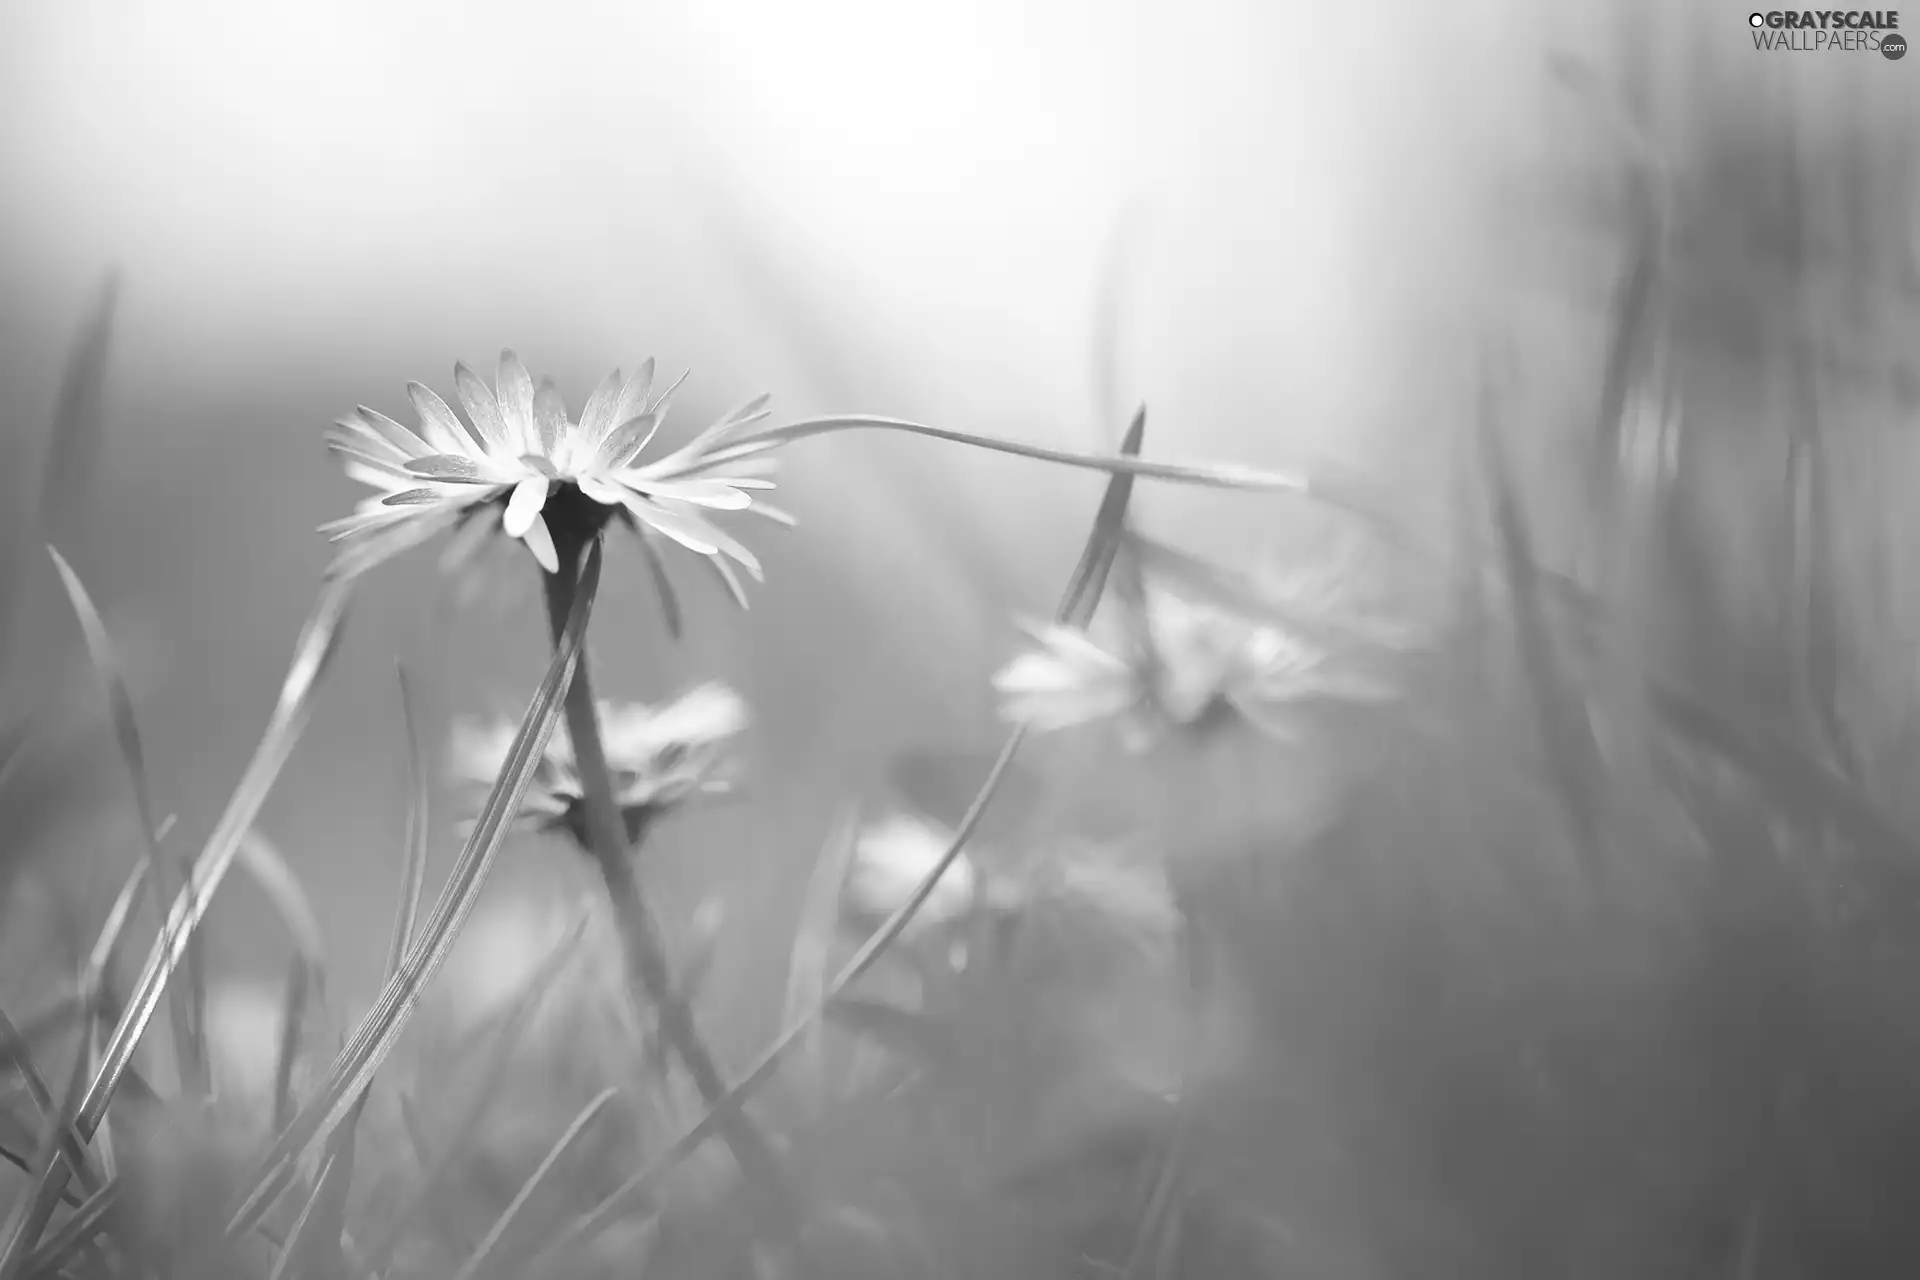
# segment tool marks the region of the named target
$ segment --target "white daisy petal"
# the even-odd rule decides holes
[[[553,459],[561,441],[570,434],[570,425],[563,397],[551,379],[542,379],[536,394],[533,409],[536,448],[539,453]]]
[[[404,469],[409,476],[433,480],[442,483],[486,485],[498,485],[500,481],[497,475],[480,461],[464,453],[451,453],[430,456],[410,462]]]
[[[757,514],[789,528],[797,527],[797,518],[783,509],[756,500],[747,510],[751,513]]]
[[[551,575],[559,572],[559,564],[556,549],[546,522],[537,514],[522,539],[543,569]]]
[[[398,463],[403,463],[415,455],[372,428],[368,423],[356,417],[346,417],[338,420],[334,427],[325,432],[329,443],[337,441],[343,445],[371,455]]]
[[[493,392],[464,362],[455,365],[455,379],[457,392],[482,442],[490,452],[503,453],[508,449],[509,441],[506,425]]]
[[[395,492],[383,499],[383,504],[392,507],[425,505],[442,502],[445,498],[445,492],[437,487],[424,487]]]
[[[377,488],[410,487],[417,481],[404,464],[369,454],[353,447],[344,441],[330,438],[327,443],[330,450],[342,458],[343,469],[350,477]]]
[[[748,548],[723,530],[711,524],[707,524],[707,531],[722,553],[740,565],[758,582],[764,582],[764,572],[760,563]]]
[[[652,500],[629,491],[624,494],[625,505],[635,517],[687,549],[701,555],[713,555],[719,552],[719,545],[713,538],[714,531],[708,523],[696,516],[686,515],[667,509]]]
[[[623,387],[620,371],[616,369],[607,375],[590,396],[583,410],[577,430],[583,449],[596,449],[609,431],[616,425],[614,411]]]
[[[726,558],[719,556],[702,556],[701,561],[710,567],[717,575],[733,600],[740,609],[745,610],[750,608],[749,599],[736,571]]]
[[[603,505],[619,507],[625,505],[624,488],[617,484],[589,475],[581,475],[576,482],[583,495]]]
[[[418,434],[389,417],[363,405],[356,408],[356,415],[370,428],[386,438],[410,457],[424,456],[443,451],[428,445]]]
[[[531,376],[517,355],[512,350],[504,350],[501,356],[497,378],[499,410],[502,416],[509,451],[516,455],[532,451],[537,447],[533,424],[535,390]]]
[[[540,515],[549,492],[549,481],[543,476],[533,476],[522,480],[515,486],[507,506],[503,522],[504,532],[511,537],[523,537]]]
[[[407,393],[421,421],[421,435],[438,453],[446,455],[467,455],[473,453],[473,443],[466,430],[451,410],[438,395],[417,381],[408,384]]]
[[[343,472],[350,478],[388,494],[407,490],[418,486],[418,479],[404,472],[397,472],[376,464],[370,464],[349,455],[342,467]]]
[[[647,407],[648,412],[652,412],[664,417],[671,398],[690,375],[690,369],[685,371],[670,385],[649,403]]]
[[[662,420],[660,414],[646,413],[622,422],[613,427],[597,447],[591,466],[597,470],[608,471],[624,469],[641,453],[657,431]]]
[[[645,411],[656,368],[656,361],[649,356],[627,380],[612,409],[611,422],[617,425],[642,415]]]
[[[753,502],[749,495],[722,483],[711,481],[666,481],[645,479],[637,473],[630,472],[618,477],[621,481],[638,492],[657,498],[673,500],[718,510],[744,510]]]

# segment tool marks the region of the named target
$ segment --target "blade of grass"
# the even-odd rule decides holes
[[[843,992],[870,968],[907,927],[971,838],[1026,735],[1022,725],[1010,732],[972,803],[961,819],[948,846],[907,897],[846,964],[820,999],[787,1025],[746,1074],[690,1129],[585,1215],[577,1219],[540,1250],[531,1269],[537,1275],[541,1264],[599,1235],[632,1207],[646,1201],[654,1185],[717,1131],[726,1114],[736,1110],[775,1073],[788,1051],[801,1041]],[[1094,569],[1084,573],[1077,569],[1055,613],[1059,625],[1085,626],[1099,604],[1093,584],[1103,583],[1122,540],[1127,504],[1103,502],[1086,544],[1095,551],[1080,558]],[[1130,492],[1132,471],[1120,468],[1112,473],[1107,492]],[[1142,435],[1130,431],[1129,437],[1137,447]]]
[[[71,1163],[65,1154],[74,1139],[74,1101],[81,1095],[89,1062],[85,1047],[77,1045],[62,1102],[45,1119],[33,1162],[38,1178],[33,1195],[20,1197],[8,1219],[7,1236],[11,1242],[26,1242],[18,1248],[10,1247],[6,1258],[0,1260],[0,1280],[17,1280],[24,1272],[31,1245],[37,1243],[71,1175],[84,1177],[84,1164]],[[42,1215],[43,1197],[47,1207]]]
[[[86,1244],[103,1229],[123,1195],[124,1184],[116,1178],[76,1205],[74,1212],[27,1257],[24,1274],[30,1278],[56,1274],[66,1258]]]
[[[326,970],[324,936],[318,918],[298,877],[276,846],[256,829],[250,829],[240,840],[236,862],[257,884],[287,929],[296,949],[314,982],[323,990]]]
[[[26,1017],[18,1025],[0,1016],[0,1059],[25,1072],[27,1058],[45,1039],[57,1035],[82,1021],[87,1016],[88,1005],[83,995],[75,993],[60,998],[48,1007]]]
[[[249,1228],[267,1210],[278,1171],[343,1122],[392,1048],[418,1004],[426,983],[438,972],[473,908],[543,755],[545,745],[563,711],[562,694],[571,680],[600,580],[601,556],[597,542],[585,560],[572,616],[515,737],[501,771],[422,935],[410,948],[400,972],[386,983],[375,1005],[336,1060],[320,1090],[260,1162],[249,1191],[232,1212],[227,1233],[230,1238]]]
[[[1358,484],[1228,464],[1157,463],[1132,456],[1085,454],[886,417],[851,415],[807,420],[751,433],[707,456],[704,463],[717,471],[723,464],[763,453],[800,439],[850,430],[885,430],[913,434],[1058,465],[1104,472],[1112,476],[1130,475],[1205,487],[1294,494],[1331,505],[1368,520],[1384,531],[1397,530],[1397,523],[1374,498],[1362,492]]]
[[[169,925],[167,906],[176,886],[185,876],[176,876],[155,835],[157,828],[142,743],[132,701],[117,654],[98,611],[80,578],[55,547],[46,548],[64,585],[90,657],[106,693],[118,748],[130,778],[139,825],[145,841],[155,913],[164,934]],[[183,1091],[192,1096],[203,1096],[206,1085],[206,1052],[199,1011],[204,1005],[203,977],[197,946],[188,951],[188,983],[169,987],[177,1068]]]
[[[366,1261],[375,1272],[384,1270],[413,1220],[432,1199],[468,1147],[505,1084],[514,1060],[512,1055],[525,1036],[542,1003],[576,953],[586,931],[588,916],[582,914],[529,978],[495,1033],[483,1076],[462,1107],[451,1138],[412,1189],[404,1205],[367,1246]]]
[[[29,614],[19,601],[24,549],[53,536],[62,539],[77,529],[104,428],[104,388],[111,347],[112,323],[117,306],[120,282],[118,269],[106,271],[91,308],[75,334],[67,354],[49,433],[39,489],[23,505],[27,523],[7,540],[0,566],[0,612],[6,616],[0,627],[0,670],[9,670],[21,623]]]
[[[1839,770],[1815,757],[1793,738],[1718,707],[1665,672],[1638,670],[1654,713],[1669,732],[1724,761],[1753,780],[1757,794],[1766,797],[1783,812],[1824,814],[1851,843],[1891,868],[1909,873],[1920,870],[1920,845],[1875,799]],[[1592,661],[1600,653],[1610,626],[1602,603],[1581,584],[1536,564],[1534,590],[1561,611],[1573,626],[1583,660]]]
[[[208,907],[236,853],[241,838],[251,826],[300,735],[310,710],[311,696],[333,650],[354,580],[334,577],[326,582],[300,638],[271,721],[226,809],[208,841],[148,958],[133,995],[102,1052],[101,1061],[79,1105],[75,1123],[84,1139],[95,1133],[175,970],[184,958],[185,945]],[[30,1210],[0,1254],[0,1275],[10,1267],[17,1271],[20,1260],[44,1231],[68,1175],[64,1163],[51,1167],[36,1189]]]
[[[35,1168],[32,1156],[13,1149],[11,1146],[0,1144],[0,1159],[30,1177],[36,1177],[39,1171]],[[61,1201],[71,1208],[78,1208],[85,1202],[70,1190],[62,1193]]]
[[[294,1277],[315,1273],[308,1268],[323,1247],[315,1243],[320,1234],[311,1229],[322,1209],[322,1201],[338,1160],[337,1153],[330,1151],[322,1164],[313,1192],[303,1205],[288,1233],[288,1239],[269,1273],[269,1280],[290,1280]],[[338,1248],[337,1239],[333,1248]]]
[[[844,805],[820,850],[807,888],[790,955],[783,1025],[793,1024],[805,1010],[821,1000],[829,986],[831,948],[840,931],[840,894],[857,845],[860,813],[855,805]],[[818,1088],[814,1104],[822,1110],[828,1105],[826,1065],[822,1057],[824,1045],[817,1023],[806,1034],[796,1053],[805,1054],[812,1068],[805,1075]]]
[[[1069,580],[1067,594],[1072,597],[1101,598],[1117,552],[1109,551],[1091,539],[1087,544]],[[1104,528],[1112,524],[1124,530],[1123,516],[1131,497],[1134,476],[1116,474],[1103,496],[1095,517],[1095,528]],[[1147,411],[1142,404],[1136,411],[1121,441],[1120,454],[1126,457],[1137,457],[1143,440]]]
[[[291,1121],[295,1112],[293,1081],[309,998],[315,983],[313,972],[303,957],[297,954],[289,963],[283,994],[282,1013],[273,1088],[273,1127],[275,1132],[283,1131]]]
[[[345,1235],[345,1214],[355,1169],[358,1126],[371,1092],[364,1088],[348,1114],[328,1142],[316,1183],[278,1265],[294,1263],[338,1270],[340,1245]],[[384,979],[390,982],[400,970],[415,929],[424,883],[430,800],[430,778],[409,679],[403,665],[396,668],[405,734],[410,791],[401,891],[390,935]],[[291,1113],[275,1128],[282,1129],[291,1119]]]
[[[112,1009],[107,979],[126,926],[151,865],[146,859],[135,865],[112,904],[77,982],[87,1013],[85,1050],[96,1067],[103,1055],[102,1024],[116,1022],[120,1012]],[[92,1143],[109,1178],[114,1176],[118,1168],[110,1113],[106,1113],[92,1136]],[[155,839],[163,839],[174,823],[171,814],[161,823]],[[138,1079],[129,1072],[127,1079]]]
[[[1537,578],[1531,540],[1503,443],[1489,405],[1481,420],[1482,461],[1490,481],[1491,497],[1522,670],[1532,691],[1547,771],[1561,805],[1587,887],[1597,893],[1605,884],[1604,766],[1582,696],[1564,680],[1552,642],[1547,616],[1533,587]]]
[[[70,537],[83,526],[86,495],[92,486],[104,434],[105,383],[111,352],[113,327],[121,285],[118,268],[106,271],[64,369],[51,436],[42,475],[39,521],[43,536]]]
[[[532,1198],[585,1134],[604,1109],[620,1094],[618,1088],[607,1088],[591,1100],[574,1118],[487,1233],[468,1260],[455,1275],[454,1280],[478,1280],[505,1262],[489,1266],[505,1237]]]
[[[15,1047],[10,1054],[13,1064],[19,1071],[42,1124],[61,1124],[62,1104],[55,1097],[25,1046],[25,1038],[10,1018],[0,1009],[0,1041]],[[61,1135],[61,1152],[72,1165],[83,1191],[92,1192],[96,1184],[88,1165],[84,1148],[71,1125],[66,1124]],[[75,1052],[84,1062],[86,1045],[76,1045]]]

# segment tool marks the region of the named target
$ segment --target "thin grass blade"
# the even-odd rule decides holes
[[[84,1045],[76,1048],[67,1086],[57,1107],[44,1119],[32,1164],[37,1175],[33,1195],[20,1197],[8,1219],[6,1256],[0,1259],[0,1280],[16,1280],[23,1274],[29,1257],[50,1222],[53,1206],[58,1204],[71,1176],[86,1177],[84,1162],[70,1162],[66,1153],[71,1150],[81,1157],[74,1132],[74,1102],[80,1097],[86,1078],[88,1058]]]
[[[1531,539],[1499,430],[1489,417],[1482,421],[1481,440],[1521,666],[1530,687],[1538,719],[1546,768],[1561,805],[1588,887],[1597,891],[1605,884],[1604,765],[1582,695],[1565,680],[1554,648],[1547,614],[1533,587],[1537,577]]]
[[[453,1280],[478,1280],[490,1271],[489,1265],[505,1237],[532,1198],[612,1101],[620,1095],[617,1088],[608,1088],[591,1100],[574,1118],[484,1237],[474,1253],[456,1274]]]
[[[13,530],[0,563],[0,611],[7,621],[0,623],[0,670],[9,666],[20,623],[27,611],[18,604],[24,549],[52,537],[63,541],[78,532],[104,431],[104,389],[111,348],[112,325],[120,289],[119,270],[110,268],[100,284],[95,301],[69,347],[49,434],[38,491],[21,504],[27,519],[23,527]]]
[[[335,1062],[318,1093],[262,1160],[246,1194],[230,1216],[229,1239],[252,1226],[267,1209],[278,1173],[312,1143],[323,1139],[345,1120],[392,1049],[419,1002],[425,986],[444,963],[485,884],[563,708],[563,696],[574,671],[600,579],[602,548],[597,539],[584,563],[571,617],[466,845],[426,925],[424,935],[411,946],[400,972],[387,982],[373,1008]]]
[[[588,917],[583,913],[524,984],[492,1038],[490,1055],[484,1063],[480,1083],[465,1100],[449,1140],[410,1191],[406,1202],[367,1247],[366,1263],[377,1272],[385,1269],[409,1226],[432,1199],[462,1157],[498,1097],[513,1064],[513,1054],[523,1040],[541,1004],[574,956],[585,935]]]
[[[287,929],[296,949],[314,981],[323,985],[326,968],[324,937],[318,918],[298,877],[276,846],[255,828],[244,835],[238,848],[237,863],[257,884]]]
[[[275,1133],[284,1130],[295,1114],[293,1079],[298,1057],[309,999],[315,984],[315,975],[304,958],[297,954],[289,964],[283,992],[282,1014],[273,1088],[273,1125]]]
[[[856,806],[848,805],[837,815],[819,854],[809,881],[790,954],[783,1025],[796,1025],[808,1009],[822,1000],[829,988],[831,947],[840,932],[840,895],[857,845],[860,812]],[[815,1093],[815,1106],[824,1108],[828,1101],[825,1092],[828,1084],[819,1025],[814,1023],[795,1052],[807,1058],[806,1078]]]
[[[103,1230],[123,1195],[124,1184],[116,1178],[76,1205],[74,1212],[28,1256],[24,1270],[26,1276],[33,1278],[55,1274],[69,1256],[84,1246]]]
[[[103,620],[79,576],[55,547],[46,548],[62,581],[79,624],[90,657],[106,693],[117,745],[131,782],[138,821],[145,841],[156,915],[167,928],[167,906],[178,880],[155,834],[157,829],[143,748],[131,695],[119,660]],[[189,983],[169,988],[178,1072],[184,1090],[195,1095],[203,1093],[206,1080],[206,1051],[199,1013],[205,1002],[197,948],[189,951]]]
[[[814,419],[751,433],[707,458],[705,469],[712,470],[727,462],[764,453],[801,439],[851,430],[884,430],[913,434],[1070,467],[1214,488],[1295,494],[1341,508],[1391,532],[1397,524],[1378,503],[1351,483],[1229,464],[1160,463],[1122,456],[1080,453],[898,419],[873,416],[846,416]]]

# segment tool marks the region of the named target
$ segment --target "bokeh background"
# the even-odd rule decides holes
[[[189,845],[204,833],[258,733],[328,550],[312,528],[354,499],[319,443],[323,426],[360,402],[399,414],[409,379],[447,388],[455,359],[484,367],[511,345],[579,402],[606,369],[654,355],[666,370],[691,369],[677,420],[690,425],[764,390],[784,417],[838,410],[890,414],[1068,446],[1110,445],[1135,402],[1151,405],[1150,452],[1290,465],[1326,457],[1367,463],[1420,503],[1462,404],[1474,328],[1509,248],[1487,216],[1491,177],[1552,142],[1540,30],[1518,29],[1491,4],[1447,14],[1228,4],[1156,5],[604,4],[350,4],[319,10],[201,1],[6,7],[0,121],[0,364],[11,492],[26,493],[68,344],[108,266],[122,272],[98,479],[69,551],[117,633],[144,657],[135,685],[158,791]],[[744,620],[704,596],[686,645],[665,644],[631,560],[598,640],[617,694],[660,695],[709,672],[740,683],[759,714],[757,800],[717,845],[777,913],[843,791],[867,787],[900,746],[978,746],[992,725],[983,679],[1016,643],[1012,614],[1042,612],[1070,566],[1100,480],[931,444],[865,435],[821,441],[794,452],[789,497],[805,525],[767,549],[770,582]],[[393,565],[364,593],[326,703],[263,821],[302,871],[339,944],[341,981],[360,987],[376,975],[359,930],[382,929],[403,802],[392,662],[404,655],[444,716],[520,705],[543,660],[526,567],[519,605],[431,630],[431,555]],[[1142,489],[1141,510],[1204,550],[1270,531],[1271,503]],[[54,575],[35,560],[30,598],[43,645],[79,656]],[[251,907],[240,889],[216,932],[249,956]]]
[[[1611,789],[1623,877],[1590,891],[1578,939],[1529,893],[1573,859],[1542,678],[1474,618],[1429,618],[1432,663],[1367,744],[1315,739],[1261,776],[1187,776],[1224,811],[1260,809],[1256,866],[1311,844],[1297,892],[1214,904],[1249,973],[1237,1075],[1209,1099],[1219,1166],[1288,1204],[1374,1260],[1313,1275],[1673,1275],[1743,1252],[1741,1216],[1776,1192],[1799,1230],[1773,1277],[1889,1258],[1915,1159],[1912,866],[1859,870],[1861,809],[1898,853],[1916,826],[1915,406],[1920,403],[1920,59],[1755,51],[1744,12],[1718,4],[1076,3],[339,4],[312,10],[220,0],[0,4],[0,475],[10,516],[28,512],[69,347],[110,268],[118,281],[98,462],[83,501],[44,515],[125,649],[159,807],[198,848],[260,732],[328,553],[315,528],[358,496],[320,448],[325,424],[360,403],[403,417],[405,389],[512,346],[579,403],[607,369],[649,356],[691,373],[674,415],[682,431],[764,391],[782,420],[837,410],[892,415],[1059,446],[1107,449],[1143,401],[1151,455],[1301,467],[1362,482],[1442,571],[1491,470],[1468,431],[1498,407],[1538,557],[1592,588],[1637,654],[1737,721],[1708,767],[1668,749],[1638,688],[1583,689],[1591,785]],[[769,575],[746,616],[696,585],[687,639],[667,641],[637,558],[616,556],[592,643],[605,692],[656,699],[709,676],[737,685],[754,710],[744,800],[667,829],[647,848],[650,881],[677,924],[713,895],[729,910],[704,1016],[729,1057],[761,1044],[786,995],[794,925],[821,842],[849,799],[886,807],[903,752],[950,756],[932,805],[957,815],[997,734],[987,680],[1066,579],[1099,493],[1099,478],[917,440],[854,433],[795,446],[781,488],[800,529],[759,540]],[[396,884],[406,790],[396,659],[417,678],[431,742],[460,714],[519,711],[546,661],[531,565],[502,556],[494,594],[451,608],[428,552],[384,566],[362,590],[316,717],[261,820],[305,882],[329,939],[332,993],[350,1008],[375,987]],[[64,930],[55,889],[113,886],[139,851],[102,704],[56,578],[36,549],[15,546],[28,575],[12,609],[11,705],[46,712],[44,745],[6,786],[81,797],[8,855],[0,998],[11,1003]],[[1155,534],[1231,565],[1325,563],[1339,540],[1293,502],[1140,485],[1134,512]],[[254,885],[235,880],[211,919],[211,963],[276,982],[289,942]],[[1558,1067],[1516,1066],[1501,1018],[1566,1033]],[[542,884],[562,851],[533,842],[509,852],[499,892]],[[1358,799],[1337,793],[1351,753],[1387,779]],[[451,862],[457,810],[440,794],[433,871]],[[1309,1140],[1326,1128],[1361,1156],[1328,1172]],[[977,1113],[1003,1122],[1024,1094],[1000,1081]],[[1828,902],[1829,874],[1869,908]],[[1890,943],[1858,923],[1885,906]],[[1566,1093],[1532,1111],[1539,1076]]]

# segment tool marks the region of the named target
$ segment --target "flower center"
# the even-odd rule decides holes
[[[618,510],[589,498],[572,481],[557,481],[551,486],[542,511],[562,563],[571,563],[585,547],[602,532]]]

